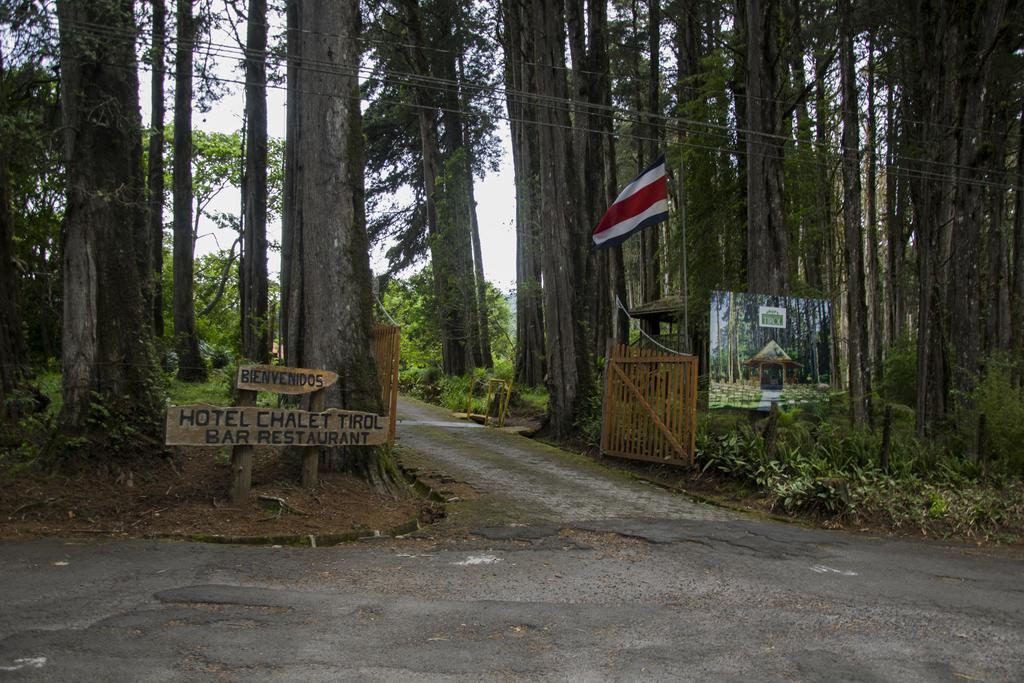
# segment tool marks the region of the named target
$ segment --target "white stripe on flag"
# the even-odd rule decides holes
[[[662,163],[651,169],[634,180],[622,190],[613,203],[621,202],[664,175],[666,170],[665,164]]]
[[[632,217],[617,224],[612,227],[594,235],[593,239],[596,245],[600,245],[609,240],[616,238],[632,231],[635,227],[648,218],[655,215],[668,212],[668,205],[667,200],[663,199],[657,201],[643,212]]]

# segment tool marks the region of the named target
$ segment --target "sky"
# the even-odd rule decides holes
[[[486,279],[507,293],[515,287],[515,206],[514,179],[507,122],[500,121],[498,134],[504,150],[498,172],[489,174],[475,186],[483,263]],[[208,132],[229,133],[241,129],[244,99],[241,85],[229,84],[232,88],[205,113],[193,108],[193,127]],[[195,253],[199,256],[229,247],[236,235],[231,229],[219,229],[205,217],[201,222]],[[268,87],[268,134],[272,137],[285,137],[285,91]],[[238,214],[240,202],[239,190],[227,187],[208,207],[209,212],[227,212]],[[144,125],[148,125],[150,118],[150,74],[148,69],[140,69],[140,100]],[[386,262],[383,255],[389,245],[384,244],[371,252],[371,266],[378,275],[386,269]],[[171,93],[173,89],[173,71],[169,71],[165,84],[168,105],[167,124],[171,122]],[[277,277],[280,270],[280,254],[273,251],[269,254],[269,269],[272,277]],[[218,65],[217,74],[227,78],[239,78],[231,63]],[[268,223],[268,240],[279,241],[281,234],[280,221]],[[423,264],[401,275],[409,275]]]

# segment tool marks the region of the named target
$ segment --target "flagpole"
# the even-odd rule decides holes
[[[683,301],[683,326],[681,336],[683,340],[680,350],[687,353],[691,352],[688,317],[688,296],[687,231],[687,217],[685,197],[685,184],[683,174],[682,160],[680,160],[680,166],[678,170],[678,202],[681,224],[682,279],[681,290]]]

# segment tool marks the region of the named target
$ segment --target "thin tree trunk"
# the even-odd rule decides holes
[[[292,264],[301,252],[301,207],[298,201],[299,149],[303,133],[299,126],[296,114],[299,94],[297,85],[301,72],[302,46],[299,28],[299,0],[286,0],[286,54],[287,58],[286,87],[286,137],[284,153],[284,179],[282,192],[281,301],[281,327],[280,336],[283,342],[285,365],[297,366],[298,351],[302,344],[301,334],[302,328],[301,279],[292,275]]]
[[[647,93],[645,124],[642,129],[646,138],[640,143],[647,148],[639,163],[638,173],[655,160],[660,152],[660,128],[657,117],[660,110],[660,25],[661,16],[660,0],[648,0],[648,71],[646,82]],[[659,233],[659,227],[642,230],[641,237],[642,257],[645,268],[644,275],[644,302],[659,300],[662,296],[661,255]],[[640,324],[648,334],[661,335],[660,324],[656,319],[644,318]]]
[[[749,118],[747,106],[748,102],[746,83],[748,30],[747,15],[747,0],[733,0],[733,31],[736,54],[729,82],[729,89],[731,90],[735,121],[746,124]],[[744,237],[743,247],[740,251],[739,273],[743,276],[749,278],[748,258],[750,234],[750,227],[748,223],[748,176],[747,131],[746,126],[736,127],[736,146],[735,157],[738,182],[735,221],[742,228],[741,233]]]
[[[245,107],[245,160],[244,183],[245,188],[242,251],[242,293],[241,330],[243,354],[246,358],[262,363],[269,362],[268,307],[267,236],[267,122],[266,77],[267,15],[266,0],[249,0],[247,25]]]
[[[902,296],[902,289],[900,278],[903,256],[903,230],[897,219],[897,177],[894,167],[896,155],[897,134],[895,126],[895,113],[894,88],[891,83],[887,86],[886,105],[886,151],[885,174],[886,255],[887,265],[885,274],[886,306],[886,326],[883,344],[887,348],[891,347],[902,334],[902,314],[898,303]]]
[[[1005,224],[1007,192],[1000,186],[985,187],[988,219],[985,237],[988,261],[985,282],[982,288],[985,307],[985,336],[982,346],[986,356],[998,351],[1005,352],[1010,350],[1010,319],[1009,250]],[[1009,112],[1005,106],[997,105],[996,111],[987,124],[994,136],[992,147],[993,152],[990,161],[992,178],[1003,178],[1006,173],[1006,151],[1010,125]]]
[[[873,36],[869,36],[868,47],[867,74],[866,140],[865,149],[867,167],[866,172],[865,209],[867,213],[866,266],[866,284],[869,348],[869,363],[872,383],[877,386],[881,381],[883,372],[882,355],[883,314],[879,248],[879,239],[877,213],[877,157],[875,93],[875,53]]]
[[[851,23],[851,0],[840,0],[840,55],[842,90],[843,132],[842,136],[845,257],[847,288],[849,387],[852,418],[855,424],[864,425],[870,420],[871,407],[867,325],[865,300],[863,235],[861,229],[861,191],[859,159],[859,126],[855,55]]]
[[[76,436],[86,435],[109,441],[111,434],[130,427],[144,434],[156,435],[163,404],[157,390],[160,380],[152,342],[152,319],[145,293],[146,270],[140,266],[148,262],[148,228],[142,159],[142,136],[134,39],[134,6],[132,1],[89,3],[60,0],[57,5],[60,28],[61,101],[67,190],[63,242],[63,317],[62,334],[63,404],[60,420],[64,433]],[[101,41],[92,40],[78,28],[84,24],[110,27],[111,36]],[[96,404],[101,404],[109,415],[97,423]],[[107,112],[108,116],[94,116],[97,111]]]
[[[192,12],[192,0],[177,0],[177,41],[175,75],[173,186],[174,241],[173,250],[173,308],[175,345],[178,356],[178,379],[185,381],[203,381],[206,377],[206,370],[200,352],[195,320],[193,289],[194,245],[192,167],[192,93],[194,44],[196,25]]]
[[[162,277],[163,249],[164,166],[165,116],[164,92],[166,27],[166,9],[165,0],[152,0],[151,96],[151,121],[148,154],[148,172],[149,226],[151,269],[151,303],[154,335],[158,338],[163,337],[165,330],[163,310],[163,281]]]
[[[483,267],[482,251],[480,239],[473,176],[470,170],[468,191],[470,208],[471,231],[477,303],[476,309],[478,318],[477,326],[478,330],[479,347],[482,367],[492,368],[494,364],[490,340],[490,326],[488,316],[489,310],[487,293],[488,289]]]

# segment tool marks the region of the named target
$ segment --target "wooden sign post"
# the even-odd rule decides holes
[[[338,380],[337,374],[329,371],[257,365],[239,367],[236,384],[239,390],[237,406],[217,406],[202,404],[169,407],[166,416],[166,445],[216,446],[232,445],[230,496],[234,504],[248,499],[251,487],[254,447],[258,445],[303,447],[302,486],[310,489],[318,483],[319,450],[324,447],[384,444],[390,439],[388,417],[371,413],[324,408],[326,389]],[[260,407],[255,404],[258,390],[287,394],[310,394],[309,411]]]
[[[252,473],[254,454],[254,446],[246,444],[236,445],[232,448],[231,469],[230,497],[232,504],[238,504],[248,499],[251,488]],[[256,407],[257,392],[253,390],[239,389],[237,403],[238,407]]]
[[[310,489],[314,488],[317,484],[318,480],[318,474],[319,456],[320,450],[318,446],[309,446],[304,449],[302,464],[301,480],[303,488]],[[309,403],[311,412],[319,412],[323,410],[325,401],[324,390],[320,389],[311,393]]]

